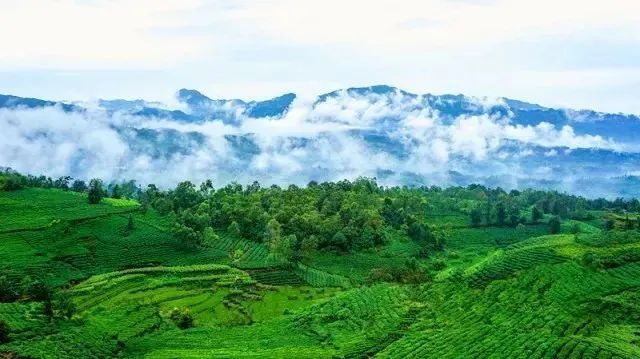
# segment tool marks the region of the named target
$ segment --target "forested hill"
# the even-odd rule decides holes
[[[346,357],[414,358],[434,357],[453,358],[640,358],[640,204],[637,199],[595,200],[556,192],[535,190],[509,191],[477,185],[461,187],[383,187],[370,178],[287,187],[231,184],[216,189],[209,180],[197,185],[187,181],[166,192],[152,185],[142,189],[129,182],[107,185],[96,178],[88,183],[68,178],[50,179],[3,171],[0,180],[0,358],[142,358],[262,357],[313,358]]]

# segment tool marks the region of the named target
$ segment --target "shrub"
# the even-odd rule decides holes
[[[240,238],[241,237],[241,233],[239,224],[235,221],[234,221],[228,226],[227,230],[229,234],[230,235],[236,238]]]
[[[575,223],[571,228],[571,233],[575,235],[575,234],[579,234],[581,232],[581,228],[579,224],[577,223]]]
[[[26,277],[22,284],[23,288],[23,293],[32,299],[36,301],[48,301],[51,299],[52,291],[46,284],[39,280],[32,280]]]
[[[9,337],[10,329],[6,322],[0,320],[0,344],[4,344],[9,342]]]
[[[471,211],[470,215],[471,225],[474,227],[478,227],[482,222],[482,210],[479,208],[475,208]]]
[[[188,308],[174,308],[170,313],[169,317],[174,323],[177,326],[181,329],[187,329],[193,326],[193,318]]]
[[[5,176],[4,181],[0,182],[0,189],[2,189],[6,191],[15,191],[24,188],[24,185],[22,180],[20,177],[13,175],[10,176],[6,177]]]
[[[165,198],[162,197],[157,199],[153,202],[153,206],[157,211],[160,215],[164,216],[168,214],[173,211],[173,206],[171,201]]]
[[[53,303],[54,311],[58,316],[66,319],[70,319],[76,311],[76,307],[74,303],[70,297],[63,294],[59,294],[55,296]]]
[[[88,197],[88,202],[91,204],[96,204],[100,203],[100,202],[104,196],[104,192],[103,185],[102,181],[99,179],[92,179],[90,182],[89,186]]]
[[[432,266],[434,270],[441,270],[447,267],[445,260],[441,259],[437,259],[433,262]]]
[[[12,280],[4,276],[0,278],[0,302],[12,302],[18,299],[20,295],[20,291],[19,284]]]
[[[609,217],[605,220],[605,229],[608,231],[610,231],[614,229],[615,227],[615,221],[613,218]]]
[[[367,279],[367,281],[372,282],[389,282],[393,281],[393,276],[390,269],[388,268],[383,268],[379,267],[381,268],[373,268],[369,273]]]
[[[211,227],[207,227],[204,229],[203,236],[203,242],[205,246],[213,247],[220,239],[219,237],[214,231]]]
[[[560,233],[561,229],[561,225],[560,218],[557,216],[553,216],[549,221],[549,228],[550,234],[556,234]]]
[[[127,224],[126,228],[126,232],[129,233],[131,233],[135,228],[133,217],[130,215],[129,215]]]

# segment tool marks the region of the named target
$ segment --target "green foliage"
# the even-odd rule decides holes
[[[232,221],[227,228],[227,231],[231,236],[239,238],[241,237],[241,233],[239,224],[235,221]]]
[[[297,239],[295,235],[289,235],[285,236],[279,236],[270,238],[268,245],[269,250],[272,255],[277,259],[287,261],[293,259],[294,252]]]
[[[173,211],[173,205],[169,199],[162,197],[161,198],[157,198],[153,203],[154,207],[158,212],[158,213],[162,215],[166,215]]]
[[[531,220],[533,223],[537,223],[538,222],[543,218],[543,214],[538,207],[539,206],[533,206],[531,214]]]
[[[214,231],[211,227],[207,227],[204,229],[203,236],[203,244],[209,247],[214,247],[220,239],[219,235],[214,232]]]
[[[75,304],[67,293],[61,292],[54,296],[52,304],[53,308],[54,315],[58,316],[65,319],[71,319],[77,309]]]
[[[471,211],[470,216],[471,225],[474,227],[478,227],[482,222],[482,214],[483,216],[482,210],[480,207],[476,207]]]
[[[87,197],[81,194],[53,189],[28,188],[18,191],[0,193],[0,212],[0,232],[42,229],[46,229],[61,220],[76,220],[80,221],[112,214],[134,211],[138,205],[134,202],[124,202],[121,207],[118,203],[104,201],[99,204],[93,205],[87,204]]]
[[[561,229],[561,224],[560,217],[556,216],[553,216],[549,221],[549,231],[551,234],[555,234],[560,233]]]
[[[85,181],[81,180],[75,180],[72,185],[71,188],[74,192],[85,192],[88,190],[88,186],[86,185]]]
[[[137,196],[135,183],[117,183],[122,198],[134,196],[148,209],[142,213],[134,200],[105,198],[98,204],[88,205],[86,195],[67,178],[52,179],[21,176],[26,188],[0,194],[0,353],[15,357],[88,358],[310,357],[451,358],[481,357],[640,358],[637,330],[640,324],[640,231],[629,228],[639,220],[632,201],[591,201],[552,192],[491,190],[482,186],[443,188],[384,188],[367,179],[286,188],[230,185],[216,190],[207,181],[198,187],[187,182],[166,193],[150,185]],[[505,208],[503,225],[495,227],[501,207]],[[607,216],[614,222],[608,232],[603,230]],[[555,220],[558,234],[548,235]],[[542,213],[549,213],[549,223],[542,223]]]
[[[135,228],[134,220],[132,215],[129,215],[126,228],[125,227],[125,232],[128,234],[130,234]]]
[[[5,321],[0,320],[0,344],[4,344],[9,342],[9,339],[10,329],[8,325]]]
[[[8,175],[4,176],[0,176],[0,190],[9,191],[16,191],[24,188],[24,182],[20,176],[14,175]]]
[[[495,208],[496,216],[496,222],[498,226],[504,226],[505,224],[507,213],[506,215],[506,210],[505,206],[503,202],[499,202],[496,206]]]
[[[181,329],[187,329],[193,326],[193,318],[188,308],[173,308],[168,317],[173,321],[175,325]]]
[[[102,181],[99,179],[92,179],[89,184],[88,195],[88,200],[89,204],[97,204],[101,201],[105,194]]]
[[[301,258],[311,259],[316,252],[319,244],[318,238],[314,234],[309,236],[299,241],[299,246],[297,256]]]
[[[173,235],[180,243],[184,248],[193,249],[198,247],[202,244],[203,240],[203,235],[192,228],[184,224],[185,223],[176,222],[172,230]]]

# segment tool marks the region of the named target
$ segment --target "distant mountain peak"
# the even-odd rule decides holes
[[[213,101],[211,99],[200,92],[196,90],[190,89],[185,89],[183,88],[178,91],[177,95],[177,99],[182,102],[189,104],[189,105],[194,104],[200,104]]]

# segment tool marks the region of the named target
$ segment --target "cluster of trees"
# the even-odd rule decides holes
[[[118,198],[131,198],[138,199],[142,191],[139,185],[133,180],[105,185],[101,179],[91,179],[88,184],[84,180],[78,179],[74,179],[69,176],[63,176],[55,179],[47,176],[42,176],[23,175],[9,168],[0,168],[0,190],[12,191],[21,189],[27,187],[50,188],[83,193],[88,193],[89,203],[99,203],[101,199],[105,197]]]
[[[19,300],[29,300],[43,302],[43,313],[50,318],[59,317],[69,319],[74,314],[76,310],[75,306],[70,298],[61,293],[54,294],[53,289],[43,281],[38,279],[33,279],[27,276],[18,281],[3,275],[0,279],[0,302],[13,302]]]
[[[416,258],[413,257],[406,260],[403,264],[398,266],[382,267],[373,268],[369,273],[367,277],[367,282],[371,283],[382,282],[418,283],[426,282],[432,280],[432,275],[427,269],[419,264]],[[440,261],[436,261],[436,263],[444,263]]]
[[[386,243],[389,230],[403,231],[412,238],[435,250],[444,248],[444,240],[437,230],[425,225],[426,194],[419,190],[380,187],[373,179],[361,178],[354,181],[343,181],[332,183],[310,183],[305,188],[294,185],[284,188],[278,186],[262,187],[256,182],[247,186],[231,184],[215,190],[209,180],[198,187],[190,182],[182,182],[173,190],[164,192],[151,185],[139,196],[143,207],[152,206],[161,214],[175,216],[174,234],[188,247],[195,247],[216,239],[215,232],[222,230],[231,235],[266,244],[274,256],[289,260],[301,260],[319,249],[331,250],[342,252],[365,249]]]
[[[291,185],[285,188],[277,186],[263,187],[257,182],[247,186],[234,183],[215,190],[211,181],[205,181],[199,187],[188,181],[180,183],[173,190],[163,191],[151,183],[144,191],[133,181],[105,184],[97,178],[87,183],[67,177],[53,179],[43,176],[25,176],[5,168],[0,175],[5,188],[18,188],[22,186],[49,187],[88,193],[88,203],[98,203],[106,196],[117,198],[126,197],[139,199],[143,210],[152,207],[161,214],[174,217],[174,235],[187,247],[195,248],[217,239],[216,232],[225,231],[230,235],[265,243],[274,256],[290,260],[299,260],[309,256],[317,249],[344,252],[369,248],[384,244],[392,230],[404,232],[423,247],[425,253],[442,250],[446,242],[446,230],[425,224],[425,219],[431,213],[468,212],[472,226],[514,226],[527,223],[538,223],[547,215],[551,233],[559,232],[561,219],[589,219],[589,211],[606,209],[618,212],[640,210],[638,199],[592,200],[552,191],[525,190],[508,192],[500,188],[494,189],[479,185],[443,189],[439,187],[381,187],[374,179],[362,178],[356,180],[327,183],[310,182],[306,187]]]
[[[592,201],[579,197],[554,192],[538,191],[533,190],[519,191],[514,190],[508,193],[500,189],[488,189],[481,186],[470,186],[469,189],[477,193],[478,202],[470,211],[470,219],[473,226],[485,225],[508,226],[516,226],[521,223],[538,223],[546,215],[553,215],[561,218],[590,219],[589,210],[607,208],[598,200]],[[530,212],[528,216],[523,213]]]
[[[623,219],[622,216],[617,217],[618,219],[617,221],[615,213],[610,213],[608,217],[605,220],[605,229],[609,231],[616,229],[616,228],[627,231],[636,229],[640,231],[640,214],[635,216],[628,215],[630,213],[625,213]]]
[[[466,188],[470,193],[475,193],[475,204],[471,205],[469,212],[470,221],[473,226],[515,226],[528,223],[535,224],[540,222],[546,216],[550,217],[548,222],[551,234],[560,232],[561,220],[566,219],[585,220],[594,219],[589,210],[610,210],[617,213],[640,210],[640,206],[637,199],[626,200],[619,198],[613,201],[609,201],[602,199],[589,200],[582,197],[564,194],[553,191],[541,191],[531,190],[507,192],[499,188],[495,189],[489,189],[483,186],[473,185]],[[613,229],[614,222],[611,218],[607,223]],[[635,223],[627,217],[626,226]]]

